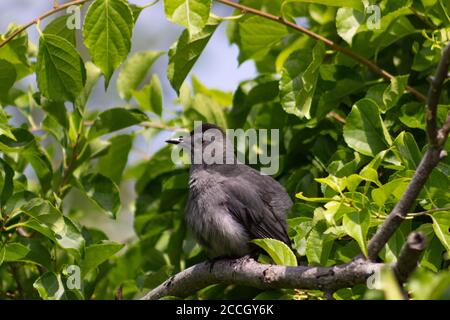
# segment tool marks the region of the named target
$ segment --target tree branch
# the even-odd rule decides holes
[[[370,262],[363,259],[357,259],[347,264],[330,267],[311,267],[301,266],[295,267],[261,264],[252,259],[243,260],[238,258],[237,260],[222,260],[215,262],[212,268],[210,262],[203,262],[193,266],[173,276],[141,298],[143,300],[155,300],[167,296],[186,297],[207,286],[218,283],[235,284],[249,286],[265,290],[273,289],[288,288],[317,289],[329,292],[333,292],[340,288],[351,287],[357,284],[365,283],[367,279],[381,268],[383,264]]]
[[[333,49],[335,51],[340,52],[348,56],[366,66],[375,73],[388,80],[389,80],[395,77],[385,70],[379,67],[377,64],[370,60],[347,48],[339,46],[337,43],[306,28],[289,21],[280,16],[273,15],[263,11],[227,0],[215,0],[218,2],[237,9],[244,13],[249,13],[277,22],[302,33],[314,39],[322,42]],[[405,89],[420,101],[426,102],[426,96],[421,93],[409,85]]]
[[[395,231],[400,225],[407,215],[409,210],[412,206],[426,182],[433,169],[437,166],[439,162],[446,154],[443,148],[449,133],[450,127],[450,114],[442,128],[437,130],[436,112],[439,99],[443,84],[448,74],[448,70],[450,63],[450,42],[444,50],[434,78],[429,91],[427,101],[427,113],[426,126],[429,142],[429,147],[416,170],[405,192],[400,200],[370,241],[368,247],[368,258],[374,262],[381,250]]]
[[[412,179],[408,185],[406,190],[399,202],[395,206],[384,222],[370,241],[368,247],[368,259],[375,261],[379,253],[384,246],[403,221],[426,182],[428,177],[440,160],[439,153],[436,149],[430,148],[422,159]]]
[[[0,49],[12,40],[21,33],[27,29],[31,26],[38,23],[40,21],[54,14],[55,13],[74,5],[80,5],[91,0],[75,0],[77,1],[72,1],[61,5],[55,6],[50,10],[42,14],[42,15],[35,19],[20,27],[10,34],[6,39],[1,42],[0,43]]]
[[[438,66],[436,73],[431,83],[428,94],[427,103],[427,115],[426,119],[427,125],[427,134],[430,145],[434,147],[438,147],[437,123],[436,119],[437,115],[437,107],[441,93],[443,84],[448,75],[448,72],[450,64],[450,42],[443,51],[443,54]],[[448,130],[447,133],[448,136]]]
[[[396,264],[394,267],[394,271],[400,284],[403,284],[409,277],[416,268],[421,254],[426,247],[426,239],[422,232],[412,232],[408,237],[406,242],[401,251]]]

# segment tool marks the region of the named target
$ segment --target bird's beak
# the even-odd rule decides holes
[[[183,142],[183,137],[180,137],[176,138],[172,138],[165,141],[167,143],[174,144],[176,145]]]

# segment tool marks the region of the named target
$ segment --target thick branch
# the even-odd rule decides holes
[[[441,59],[436,72],[435,76],[432,81],[429,89],[427,101],[427,132],[428,138],[430,145],[434,147],[438,147],[439,142],[438,141],[436,115],[437,117],[437,108],[442,89],[442,85],[447,77],[450,64],[450,42],[445,48]],[[448,130],[447,133],[448,136]]]
[[[167,296],[186,297],[207,286],[218,283],[235,284],[249,286],[265,290],[287,288],[317,289],[332,292],[340,288],[349,287],[359,284],[365,283],[368,278],[381,268],[382,264],[369,262],[360,258],[348,264],[330,267],[308,267],[304,266],[292,267],[261,264],[252,259],[242,260],[237,260],[222,260],[215,262],[212,270],[210,262],[204,262],[193,266],[173,276],[140,299],[147,300],[154,300]]]
[[[71,6],[76,5],[80,5],[91,0],[75,0],[77,1],[73,1],[60,5],[56,6],[52,9],[46,12],[37,18],[31,21],[17,29],[9,35],[6,39],[1,42],[0,43],[0,48],[4,46],[21,33],[27,29],[31,26],[38,23],[40,21],[54,14]]]
[[[450,63],[450,42],[444,50],[443,55],[439,64],[428,94],[427,105],[427,117],[426,124],[429,143],[429,148],[422,159],[405,192],[400,200],[386,219],[369,243],[368,248],[368,258],[373,261],[377,258],[378,254],[408,214],[408,211],[412,206],[426,182],[433,169],[437,166],[440,160],[446,155],[444,150],[442,149],[447,139],[450,128],[450,115],[447,119],[443,127],[437,131],[436,115],[436,111],[443,84],[448,74],[448,70]]]
[[[340,46],[333,41],[310,30],[287,20],[280,16],[273,15],[244,5],[227,0],[216,0],[216,1],[228,6],[238,9],[244,13],[250,13],[279,23],[305,34],[314,39],[322,42],[333,49],[335,51],[340,52],[348,56],[362,64],[365,65],[375,73],[388,80],[392,79],[394,76],[385,70],[379,67],[377,64],[370,60],[347,48]],[[411,86],[407,86],[406,90],[416,97],[419,100],[425,102],[427,98],[422,94]]]
[[[412,232],[408,237],[406,242],[401,251],[396,264],[394,267],[394,271],[400,283],[404,283],[409,277],[416,268],[421,254],[426,246],[426,239],[423,233],[417,232]]]
[[[450,111],[447,116],[446,122],[445,122],[443,126],[439,131],[438,129],[437,137],[438,141],[437,142],[439,146],[444,146],[447,139],[449,135],[450,131]],[[442,157],[446,156],[447,155],[443,154]]]

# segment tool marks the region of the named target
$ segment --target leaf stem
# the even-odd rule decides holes
[[[22,222],[21,222],[19,223],[18,223],[11,225],[7,227],[4,227],[4,231],[9,231],[9,230],[24,226],[26,224]]]
[[[143,9],[156,5],[160,0],[156,0],[148,4],[141,7]]]

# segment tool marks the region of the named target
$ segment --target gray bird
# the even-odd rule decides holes
[[[167,139],[167,143],[178,144],[190,153],[192,162],[189,177],[189,195],[185,210],[187,226],[192,230],[201,246],[214,256],[227,257],[241,257],[257,253],[256,245],[249,243],[250,240],[260,238],[271,238],[279,240],[291,247],[291,243],[287,233],[287,213],[293,203],[285,190],[276,180],[269,176],[260,174],[257,170],[237,162],[231,143],[227,139],[222,129],[215,125],[209,124],[204,124],[199,128],[194,129],[188,138]],[[194,160],[196,154],[208,153],[211,149],[210,155],[216,159],[223,159],[223,163],[211,163],[207,158]],[[232,160],[231,164],[225,160]]]

